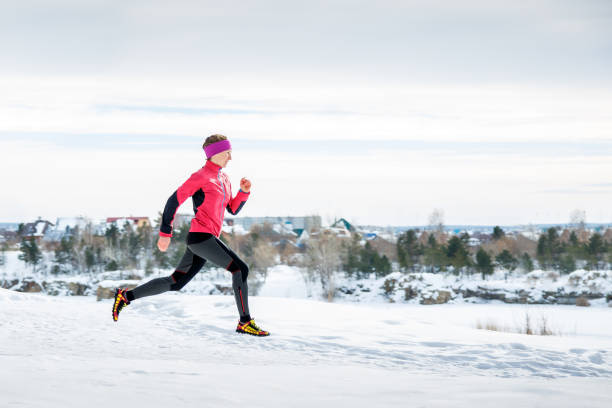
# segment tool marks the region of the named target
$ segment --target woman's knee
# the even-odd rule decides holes
[[[248,276],[249,270],[248,265],[246,265],[243,261],[239,260],[233,260],[230,264],[228,268],[229,271],[233,273],[240,271],[242,276],[242,281],[246,281]]]
[[[173,291],[178,291],[182,289],[185,285],[187,282],[183,279],[185,275],[186,274],[178,271],[175,271],[172,275],[166,278],[169,281],[170,285],[170,290]]]

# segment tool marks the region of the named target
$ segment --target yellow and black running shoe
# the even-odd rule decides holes
[[[245,323],[239,322],[237,327],[236,332],[240,333],[244,333],[256,336],[268,336],[271,334],[267,331],[261,330],[254,321],[253,319]]]
[[[126,290],[124,289],[117,288],[115,294],[112,315],[113,313],[113,320],[116,321],[118,320],[119,314],[124,307],[130,304],[125,294]]]

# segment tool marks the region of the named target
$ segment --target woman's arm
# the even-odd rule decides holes
[[[179,207],[184,201],[195,193],[202,185],[202,180],[199,172],[194,172],[169,198],[165,206],[161,222],[159,235],[163,237],[172,237],[172,224],[176,213]]]
[[[238,214],[246,202],[250,193],[251,183],[247,178],[242,178],[240,184],[240,190],[236,196],[230,200],[229,204],[227,205],[227,209],[230,214],[234,215]]]

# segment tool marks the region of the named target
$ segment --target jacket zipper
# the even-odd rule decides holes
[[[223,192],[223,199],[221,203],[221,211],[220,215],[223,216],[224,212],[224,204],[223,206],[225,199],[225,190],[224,185],[221,179],[220,178],[220,168],[218,171],[218,179],[221,185]]]

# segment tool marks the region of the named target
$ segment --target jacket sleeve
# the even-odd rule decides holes
[[[197,190],[201,188],[201,177],[198,171],[191,175],[168,199],[163,212],[159,235],[170,237],[172,236],[172,224],[176,213],[179,207],[185,200],[193,195]]]
[[[240,190],[235,197],[231,199],[229,203],[226,207],[229,213],[233,215],[237,215],[240,211],[246,202],[250,194]]]

